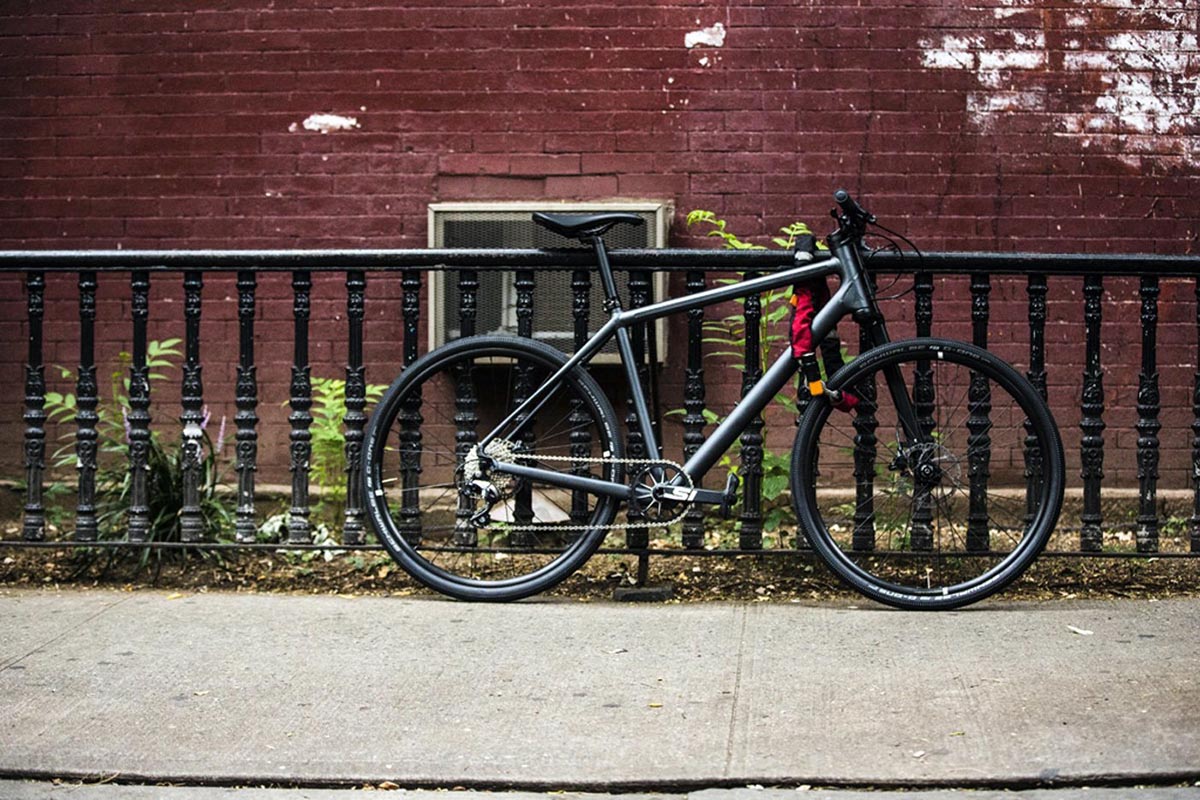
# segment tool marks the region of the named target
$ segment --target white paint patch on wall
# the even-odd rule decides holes
[[[305,119],[298,128],[297,123],[292,123],[289,127],[289,131],[294,132],[301,127],[305,130],[316,132],[323,134],[360,128],[357,118],[325,113],[314,113]]]
[[[702,45],[716,47],[723,47],[727,33],[723,23],[718,22],[713,25],[705,28],[687,33],[684,42],[686,48],[690,49]]]
[[[1029,91],[1003,91],[1010,88],[1005,74],[1017,71],[1032,71],[1044,69],[1047,62],[1044,33],[1013,30],[999,30],[992,38],[981,35],[945,35],[937,46],[930,40],[922,40],[918,43],[923,49],[922,62],[925,67],[943,69],[960,69],[974,72],[981,88],[997,90],[994,100],[989,92],[968,94],[967,109],[974,123],[983,130],[991,130],[993,121],[993,115],[1016,109],[1015,103],[1028,110],[1045,108],[1044,98],[1033,99],[1037,92]],[[1016,4],[1015,0],[1005,3],[1010,7]]]
[[[934,47],[930,40],[920,40],[919,45],[923,48],[922,64],[929,68],[974,69],[976,65],[976,53],[984,48],[984,40],[982,36],[943,36],[940,47]]]
[[[975,125],[988,132],[1004,124],[1006,114],[1024,111],[1046,113],[1048,93],[1053,89],[1045,71],[1061,63],[1063,71],[1087,74],[1082,84],[1099,88],[1082,95],[1092,107],[1054,112],[1046,133],[1082,137],[1081,146],[1144,153],[1151,157],[1181,157],[1190,166],[1200,165],[1200,138],[1193,133],[1200,125],[1200,48],[1196,31],[1200,28],[1200,12],[1179,7],[1147,9],[1130,0],[1099,0],[1092,4],[1120,10],[1123,32],[1104,35],[1102,44],[1077,38],[1067,39],[1065,53],[1048,53],[1044,31],[998,29],[979,34],[954,33],[935,40],[921,40],[923,66],[933,69],[956,69],[974,73],[980,90],[967,93],[966,109]],[[1091,22],[1087,15],[1060,8],[1056,25],[1082,34]],[[995,9],[995,19],[1007,19],[1013,10],[1034,7],[1032,0],[1001,0],[1003,7]]]
[[[1001,112],[1024,111],[1044,111],[1046,106],[1045,93],[1016,91],[1014,92],[974,92],[969,94],[967,100],[968,109],[978,114],[991,114]]]

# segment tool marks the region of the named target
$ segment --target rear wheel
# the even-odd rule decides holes
[[[613,409],[594,380],[579,367],[568,373],[532,419],[517,418],[481,451],[477,444],[566,362],[561,352],[537,342],[508,336],[479,336],[455,341],[418,359],[396,380],[373,413],[364,439],[366,510],[381,541],[401,566],[424,585],[457,598],[473,600],[513,600],[547,590],[573,573],[600,545],[617,510],[617,499],[516,477],[486,468],[490,458],[568,474],[620,482],[620,444]]]
[[[1062,444],[1051,413],[1034,388],[1013,368],[986,351],[958,342],[924,339],[888,344],[860,356],[829,379],[830,389],[854,393],[861,400],[850,415],[834,410],[828,402],[812,402],[803,417],[793,450],[792,487],[797,514],[813,548],[842,579],[871,598],[898,607],[920,609],[949,608],[969,604],[997,592],[1019,576],[1038,555],[1057,523],[1065,482]],[[907,386],[921,431],[914,440],[903,432],[888,383],[888,376]]]

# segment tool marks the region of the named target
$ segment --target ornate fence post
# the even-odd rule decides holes
[[[236,434],[236,456],[235,469],[238,475],[238,488],[235,530],[237,542],[250,543],[256,541],[257,525],[255,514],[255,477],[257,458],[257,384],[254,354],[254,328],[256,277],[254,272],[246,270],[238,272],[237,279],[239,329],[239,360],[236,376],[235,400],[237,409],[235,416]]]
[[[288,543],[302,544],[311,542],[309,491],[309,474],[312,449],[310,428],[312,421],[311,413],[312,395],[308,340],[312,282],[310,273],[305,269],[293,273],[294,356],[290,389],[290,470],[292,474],[291,503],[288,524]]]
[[[455,374],[455,396],[456,456],[458,464],[461,468],[467,455],[478,441],[478,401],[474,383],[473,364],[462,363]],[[458,286],[459,296],[460,333],[464,338],[475,334],[477,307],[478,279],[476,271],[464,270],[459,272]],[[456,511],[454,543],[461,546],[473,546],[477,544],[477,529],[469,523],[474,510],[474,499],[464,493],[458,493]]]
[[[95,360],[95,329],[97,280],[95,271],[82,271],[79,275],[80,355],[76,386],[77,406],[77,423],[76,448],[78,479],[78,495],[75,537],[76,541],[86,542],[95,541],[98,536],[95,487],[98,453],[98,388]]]
[[[914,487],[913,510],[910,534],[911,548],[918,551],[927,551],[933,549],[932,508],[932,498],[928,486],[918,485]],[[936,400],[932,368],[928,362],[919,362],[914,372],[913,395],[914,409],[924,434],[929,435],[934,431],[935,423],[932,415]],[[929,273],[919,272],[914,277],[916,332],[918,337],[929,337],[932,332],[934,287],[932,277]]]
[[[366,276],[362,270],[351,270],[346,273],[348,340],[345,392],[346,413],[343,418],[345,429],[346,493],[344,517],[343,543],[360,545],[365,539],[362,502],[363,480],[362,449],[366,419],[366,383],[363,359],[363,324],[365,313]]]
[[[1026,376],[1043,399],[1047,399],[1047,379],[1045,367],[1045,325],[1047,317],[1047,282],[1045,274],[1031,274],[1027,280],[1028,311],[1030,335],[1030,363]],[[1044,462],[1039,442],[1033,432],[1032,424],[1027,418],[1023,423],[1026,433],[1023,450],[1027,494],[1026,507],[1026,522],[1030,522],[1038,510],[1037,501],[1043,477]]]
[[[1081,404],[1081,476],[1084,482],[1083,505],[1081,516],[1080,548],[1084,551],[1097,552],[1102,549],[1100,490],[1103,473],[1104,389],[1101,369],[1100,330],[1102,318],[1101,304],[1103,292],[1102,278],[1096,274],[1084,278],[1085,358]]]
[[[28,360],[26,368],[24,421],[26,490],[23,519],[23,538],[28,541],[38,541],[45,538],[45,510],[43,504],[43,476],[45,465],[45,383],[43,357],[43,331],[45,280],[43,272],[29,272],[26,278],[28,326]]]
[[[582,399],[573,393],[571,401],[569,445],[572,458],[577,460],[573,467],[573,474],[584,476],[590,474],[591,442],[590,426],[593,420],[586,409]],[[577,270],[572,273],[572,286],[573,343],[576,350],[585,345],[589,335],[591,279],[590,270]],[[570,517],[574,525],[585,524],[590,515],[588,495],[582,491],[574,491],[572,495]],[[581,531],[573,531],[569,535],[573,540],[581,535]]]
[[[704,308],[694,308],[687,312],[688,353],[685,374],[684,399],[685,414],[683,418],[684,432],[683,436],[685,461],[693,456],[705,440],[705,419],[704,414],[706,394],[703,364],[703,334]],[[683,524],[682,545],[689,549],[701,549],[704,545],[704,509],[694,504],[688,511]],[[689,293],[697,293],[705,289],[705,275],[699,271],[688,271],[686,278],[686,287]]]
[[[1193,419],[1191,427],[1193,432],[1192,449],[1192,470],[1191,479],[1193,487],[1193,513],[1191,518],[1190,545],[1190,552],[1200,552],[1200,277],[1196,277],[1194,286],[1197,367],[1193,378]]]
[[[517,331],[519,337],[533,338],[533,304],[536,284],[533,271],[521,270],[516,272],[515,278]],[[529,525],[534,519],[532,489],[529,483],[519,484],[513,500],[513,520],[518,525]],[[516,386],[513,393],[514,407],[519,406],[535,389],[531,367],[518,365],[515,378]],[[519,436],[527,450],[532,450],[534,439],[533,427],[537,423],[522,414],[517,420],[517,426],[528,424]],[[528,546],[534,543],[532,534],[528,531],[513,531],[509,541],[516,546]]]
[[[990,469],[991,438],[988,433],[991,427],[991,394],[988,379],[983,375],[972,372],[968,392],[968,455],[969,499],[967,540],[966,545],[969,551],[988,551],[990,544],[987,492]],[[971,280],[973,341],[976,346],[986,349],[989,312],[990,277],[985,274],[974,274]]]
[[[1136,543],[1138,552],[1158,552],[1159,525],[1156,506],[1159,453],[1160,408],[1159,381],[1156,363],[1156,332],[1158,316],[1157,302],[1160,291],[1158,276],[1144,275],[1140,282],[1142,339],[1141,368],[1137,397],[1137,456],[1139,487],[1139,507]]]
[[[644,438],[640,426],[643,422],[637,417],[632,395],[626,398],[626,434],[627,438],[626,459],[645,459],[647,455]],[[649,281],[644,271],[634,271],[629,274],[629,286],[630,308],[637,308],[647,304],[649,293]],[[639,325],[631,329],[631,346],[636,364],[637,377],[644,392],[645,389],[644,372],[645,342],[643,326]],[[649,529],[640,527],[626,529],[626,546],[631,549],[646,549],[649,545]],[[627,519],[633,525],[641,525],[644,521],[644,515],[630,507],[627,511]],[[626,472],[634,472],[641,467],[635,465],[628,465]]]
[[[854,412],[853,426],[856,432],[854,443],[855,508],[853,520],[852,548],[856,550],[875,550],[876,540],[874,497],[875,461],[877,454],[877,388],[873,376],[856,385],[860,401]],[[860,329],[859,353],[866,353],[873,344],[870,331],[866,326]]]
[[[150,535],[150,525],[147,482],[151,441],[149,404],[150,390],[147,363],[147,328],[149,308],[149,272],[136,270],[131,276],[133,337],[132,359],[130,376],[128,425],[130,485],[129,525],[129,540],[136,542],[146,541]]]
[[[423,419],[421,412],[421,394],[419,388],[410,395],[398,415],[401,425],[399,463],[402,490],[398,529],[405,540],[415,545],[421,539],[421,514],[419,502],[419,483],[421,468],[422,435],[420,429]],[[404,365],[406,369],[417,358],[419,341],[421,277],[419,272],[407,270],[402,273],[402,315],[404,331]]]
[[[763,524],[761,500],[763,470],[764,422],[761,415],[756,415],[740,438],[741,448],[741,472],[743,479],[743,506],[740,522],[739,548],[753,550],[762,549],[762,530]],[[745,364],[741,392],[743,398],[762,377],[760,326],[762,314],[760,294],[754,293],[744,297]],[[758,276],[752,273],[746,273],[746,280]]]
[[[199,499],[203,454],[203,398],[202,367],[200,361],[200,324],[202,300],[202,274],[196,270],[184,273],[185,358],[182,370],[181,400],[182,448],[181,476],[182,480],[182,505],[180,515],[180,539],[184,542],[198,542],[203,538],[204,526]]]

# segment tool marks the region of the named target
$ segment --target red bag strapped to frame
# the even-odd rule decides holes
[[[794,284],[792,297],[790,302],[793,308],[790,324],[790,338],[793,357],[802,360],[805,356],[814,357],[819,343],[814,341],[812,325],[816,315],[831,298],[826,280],[824,277]],[[858,404],[860,397],[848,391],[843,391],[833,402],[835,408],[848,412]],[[796,242],[796,250],[816,254],[816,239],[811,235],[801,235]]]

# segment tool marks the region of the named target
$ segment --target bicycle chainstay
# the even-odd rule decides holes
[[[535,455],[531,454],[526,457],[542,461],[562,461],[575,463],[614,464],[669,467],[675,469],[686,480],[686,487],[689,491],[694,488],[694,484],[681,465],[670,460],[599,458],[584,458],[569,456]],[[694,503],[681,501],[681,511],[670,520],[639,523],[614,523],[606,525],[575,525],[553,526],[555,531],[631,529],[666,527],[683,520]],[[502,522],[505,531],[546,531],[547,525],[514,525]],[[494,530],[492,526],[480,528],[486,531]],[[516,453],[518,458],[526,454]]]

